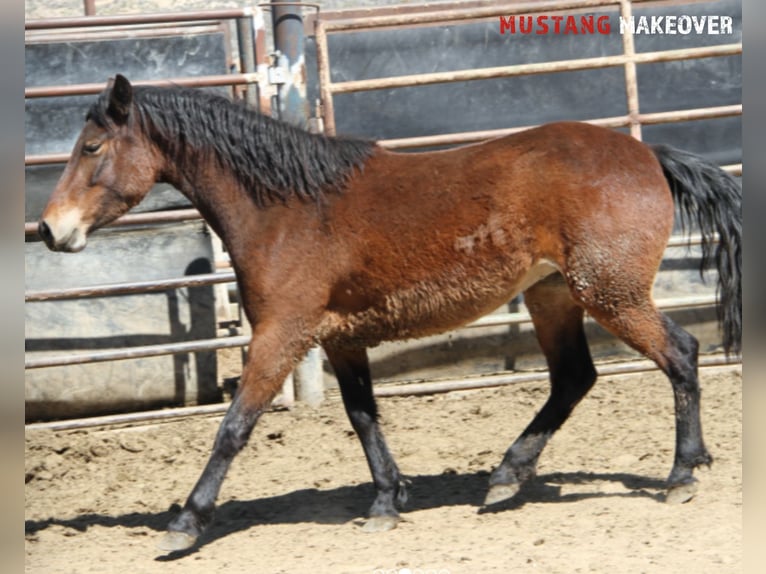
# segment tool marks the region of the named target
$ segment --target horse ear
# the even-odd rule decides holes
[[[118,124],[125,123],[129,115],[132,102],[133,92],[131,84],[124,76],[118,73],[114,79],[110,79],[108,84],[109,94],[109,102],[107,110],[108,115]]]

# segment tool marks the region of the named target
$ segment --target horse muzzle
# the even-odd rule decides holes
[[[70,252],[78,252],[85,248],[87,241],[86,234],[79,226],[64,226],[51,224],[45,219],[41,219],[38,225],[38,233],[49,249],[53,251]]]

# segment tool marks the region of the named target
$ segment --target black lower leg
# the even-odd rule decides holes
[[[171,521],[168,528],[170,532],[182,533],[195,540],[212,520],[216,500],[226,473],[233,459],[246,443],[261,412],[250,412],[242,406],[242,402],[238,396],[231,404],[219,428],[210,458],[200,478],[188,498],[180,514]]]
[[[551,387],[550,395],[544,406],[506,452],[501,464],[494,469],[490,477],[490,491],[486,500],[486,504],[502,501],[514,495],[522,483],[535,475],[538,458],[550,437],[566,420],[574,408],[595,382],[596,374],[583,328],[583,312],[570,298],[566,285],[559,277],[552,277],[539,283],[525,293],[525,301],[533,320],[537,337],[549,368]]]
[[[551,392],[544,406],[506,452],[502,462],[492,473],[490,479],[490,486],[520,484],[535,475],[538,458],[551,436],[561,427],[577,404],[593,385],[596,379],[596,372],[591,359],[583,333],[574,346],[561,348],[555,363],[549,364],[551,385]]]
[[[372,384],[366,350],[362,349],[348,350],[327,349],[327,355],[335,371],[348,417],[361,442],[372,476],[376,491],[376,497],[369,511],[369,517],[399,517],[395,506],[404,504],[406,500],[406,490],[398,468],[389,451],[378,423],[378,412],[372,389]]]
[[[664,369],[671,382],[674,394],[676,426],[676,449],[673,467],[668,480],[670,489],[695,482],[693,475],[694,468],[703,464],[709,465],[713,461],[703,442],[700,417],[700,392],[697,369],[698,361],[698,344],[697,340],[667,317],[663,317],[667,330],[669,343],[666,359],[668,364]]]

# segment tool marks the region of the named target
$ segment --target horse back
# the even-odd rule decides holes
[[[538,280],[567,266],[567,254],[577,249],[588,257],[609,259],[614,245],[649,257],[656,271],[673,219],[673,203],[659,164],[645,145],[624,134],[581,123],[557,123],[481,143],[443,151],[408,154],[378,150],[344,192],[333,199],[329,211],[337,272],[329,291],[323,338],[364,340],[368,345],[383,340],[423,336],[457,327],[499,307]]]

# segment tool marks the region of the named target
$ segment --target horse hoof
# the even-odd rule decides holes
[[[520,485],[516,483],[511,484],[499,484],[491,486],[484,501],[484,506],[489,506],[512,498],[519,491]]]
[[[184,532],[176,531],[167,531],[156,547],[160,550],[166,552],[176,552],[186,550],[192,547],[195,543],[197,539],[193,536]]]
[[[690,501],[696,493],[699,485],[695,479],[694,481],[683,483],[669,487],[665,501],[669,504],[681,504]]]
[[[362,527],[362,531],[370,533],[390,531],[389,530],[395,529],[400,519],[398,517],[390,516],[376,516],[368,519]]]

